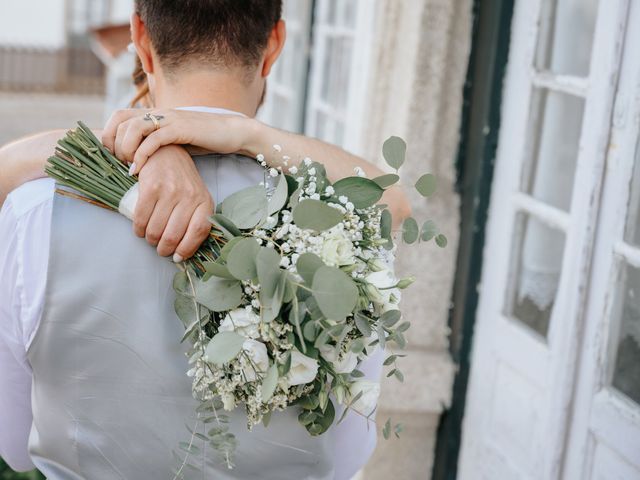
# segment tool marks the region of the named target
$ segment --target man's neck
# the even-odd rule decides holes
[[[259,99],[253,89],[240,81],[234,76],[229,74],[213,72],[192,72],[173,79],[169,82],[159,81],[156,88],[155,105],[159,108],[171,108],[193,106],[204,106],[221,108],[245,114],[250,117],[255,116]]]

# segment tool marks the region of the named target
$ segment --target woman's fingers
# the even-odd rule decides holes
[[[115,142],[118,126],[133,117],[146,114],[146,110],[136,109],[122,109],[124,110],[119,110],[113,113],[107,122],[102,133],[102,143],[113,153],[115,149]]]
[[[189,258],[193,256],[202,243],[206,240],[211,230],[211,222],[207,219],[213,213],[213,206],[208,203],[203,203],[196,208],[190,220],[186,233],[175,249],[175,252],[173,260],[177,263]]]
[[[159,197],[159,189],[147,186],[145,182],[140,182],[139,187],[140,191],[139,196],[134,213],[134,218],[133,222],[134,232],[139,238],[145,238],[146,234],[147,226],[155,208]]]
[[[159,242],[157,246],[157,251],[160,256],[168,256],[173,254],[176,250],[176,248],[185,235],[187,231],[190,221],[194,212],[188,205],[180,202],[173,210]]]
[[[132,175],[138,173],[142,169],[149,159],[156,151],[162,147],[176,143],[178,140],[175,130],[169,127],[161,128],[151,133],[142,140],[133,157],[133,166],[130,172]]]
[[[120,131],[118,131],[116,142],[117,146],[119,142],[119,147],[120,155],[116,155],[120,160],[129,163],[134,162],[134,155],[144,138],[155,130],[154,124],[145,121],[139,117],[131,119],[121,125],[126,125],[126,129],[123,134],[123,138],[119,139]]]

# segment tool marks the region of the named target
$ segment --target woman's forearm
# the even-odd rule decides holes
[[[55,130],[34,135],[17,140],[0,147],[0,206],[9,193],[23,183],[45,176],[44,169],[47,159],[53,152],[57,141],[64,136],[65,130]]]

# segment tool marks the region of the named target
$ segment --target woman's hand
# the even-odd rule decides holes
[[[191,157],[184,148],[174,145],[161,147],[151,157],[151,161],[139,174],[139,197],[134,214],[134,231],[137,236],[144,238],[152,245],[157,247],[158,254],[162,256],[174,255],[174,261],[179,262],[192,256],[209,234],[211,227],[208,217],[213,213],[214,205],[211,196],[197,170]]]
[[[244,145],[252,120],[241,116],[168,109],[164,110],[129,109],[116,111],[111,117],[103,130],[102,143],[121,160],[131,164],[131,175],[140,172],[149,159],[160,147],[168,145],[191,145],[199,147],[205,151],[223,154],[232,153],[243,153]],[[146,117],[147,112],[159,119],[157,128],[152,120]]]

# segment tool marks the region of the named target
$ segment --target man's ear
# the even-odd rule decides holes
[[[279,20],[272,30],[269,37],[261,71],[262,77],[267,77],[270,73],[272,67],[279,56],[284,46],[286,38],[286,28],[284,20]]]
[[[150,74],[154,73],[154,62],[152,53],[151,44],[146,28],[139,15],[134,12],[131,16],[131,21],[130,19],[132,41],[136,49],[138,55],[141,61],[142,67],[146,74]]]

